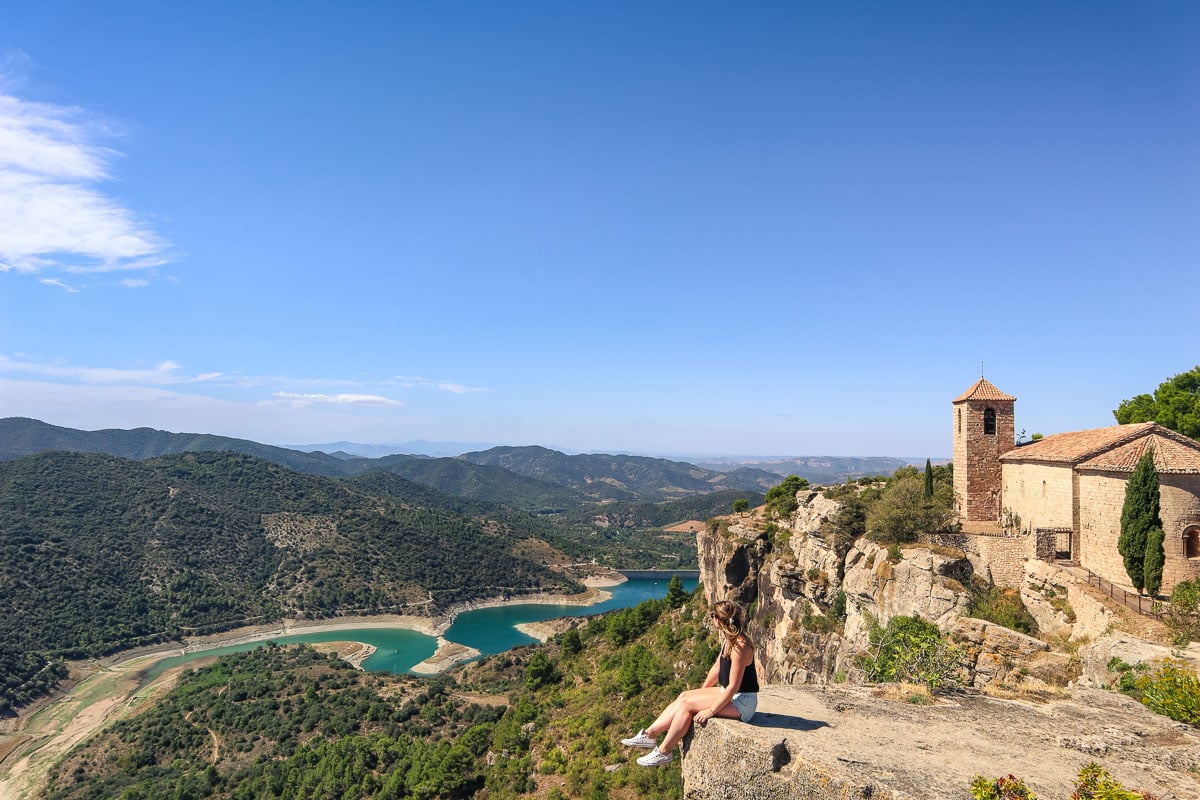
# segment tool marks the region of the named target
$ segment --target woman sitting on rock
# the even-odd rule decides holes
[[[655,721],[632,737],[622,740],[622,744],[631,747],[653,748],[650,753],[637,759],[637,763],[643,766],[656,766],[669,763],[674,757],[673,749],[688,731],[694,721],[702,726],[712,717],[738,718],[747,723],[756,712],[758,685],[752,644],[744,633],[746,622],[744,609],[735,602],[723,600],[715,603],[711,615],[722,641],[720,653],[709,671],[701,688],[684,691],[663,711]],[[659,745],[655,738],[665,733],[663,740]]]

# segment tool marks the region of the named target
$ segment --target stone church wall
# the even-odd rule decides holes
[[[1180,474],[1160,474],[1160,516],[1164,524],[1164,549],[1166,557],[1163,578],[1163,592],[1169,592],[1178,582],[1200,578],[1200,558],[1187,559],[1184,550],[1183,531],[1190,525],[1200,524],[1200,475]]]
[[[1074,524],[1073,518],[1073,471],[1070,465],[1029,463],[1003,463],[1003,507],[1020,518],[1020,530],[1029,531],[1039,528],[1072,528]]]
[[[1118,585],[1129,586],[1129,579],[1117,547],[1128,475],[1079,470],[1080,509],[1080,565]],[[1160,516],[1164,525],[1164,550],[1166,558],[1161,591],[1166,594],[1180,581],[1200,577],[1200,559],[1187,559],[1184,554],[1182,533],[1186,525],[1200,522],[1200,475],[1160,474]]]
[[[1129,578],[1124,568],[1123,560],[1117,549],[1117,541],[1119,536],[1121,511],[1123,507],[1127,475],[1080,470],[1078,479],[1079,495],[1079,514],[1080,564],[1094,573],[1118,585],[1131,588]]]

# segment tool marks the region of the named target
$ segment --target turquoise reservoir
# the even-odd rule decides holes
[[[514,625],[565,617],[587,616],[636,605],[646,600],[665,597],[667,580],[631,580],[605,589],[613,594],[610,600],[590,606],[536,604],[505,606],[461,612],[443,636],[450,641],[475,648],[485,656],[537,641],[515,629]],[[266,640],[281,644],[355,641],[373,645],[377,650],[362,664],[365,669],[398,673],[410,672],[412,667],[433,655],[436,649],[436,638],[410,630],[397,628],[362,628],[358,629],[289,635]],[[251,650],[262,645],[265,640],[192,652],[158,661],[147,674],[146,680],[152,679],[165,670],[198,659]],[[684,580],[684,589],[689,592],[697,586],[697,580]]]

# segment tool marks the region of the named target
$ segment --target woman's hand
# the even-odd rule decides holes
[[[703,709],[694,715],[694,721],[703,727],[708,720],[715,716],[715,715],[711,709]]]

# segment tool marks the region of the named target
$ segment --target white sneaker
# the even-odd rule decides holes
[[[640,730],[635,736],[621,740],[621,744],[628,747],[648,748],[655,748],[657,744],[655,739],[646,734],[644,730]]]
[[[639,765],[648,767],[664,765],[670,763],[674,757],[674,752],[663,754],[655,747],[651,752],[644,756],[637,758],[636,761]]]

